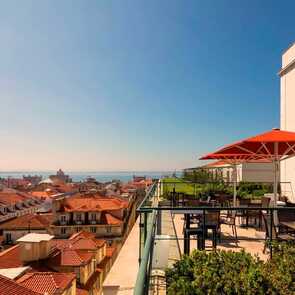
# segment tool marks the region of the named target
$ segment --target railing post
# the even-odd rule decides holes
[[[273,231],[273,208],[271,208],[270,215],[270,257],[272,260],[272,253],[273,255],[272,251],[273,251],[272,247]]]
[[[146,241],[147,235],[147,218],[148,220],[147,215],[149,213],[145,212],[144,213],[144,225],[143,223],[144,231],[144,246]]]
[[[142,213],[140,213],[139,216],[139,257],[138,261],[140,265],[141,261],[141,250],[143,246],[141,243],[142,233],[141,233],[143,225],[142,224]]]
[[[151,235],[151,242],[149,254],[149,262],[147,271],[148,272],[146,273],[150,275],[146,275],[145,284],[145,291],[144,289],[145,294],[149,294],[150,280],[152,268],[153,260],[153,255],[155,239],[156,228],[157,216],[155,216],[155,224],[153,220],[152,222]],[[158,211],[154,211],[154,214],[156,215],[160,212]]]
[[[205,250],[205,245],[206,231],[205,233],[206,228],[205,224],[206,220],[205,213],[205,209],[203,209],[203,215],[202,230],[202,249]]]

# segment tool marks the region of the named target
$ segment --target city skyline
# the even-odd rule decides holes
[[[0,59],[1,106],[0,111],[1,141],[0,171],[55,170],[62,167],[65,171],[154,171],[177,170],[198,165],[198,156],[216,149],[224,144],[279,126],[279,78],[277,74],[281,66],[281,54],[294,40],[291,12],[295,5],[292,1],[286,1],[289,8],[283,20],[279,17],[284,7],[275,2],[263,1],[251,5],[241,1],[237,2],[223,1],[217,2],[179,1],[125,1],[124,6],[112,1],[92,2],[88,3],[78,2],[73,6],[69,0],[58,3],[50,1],[20,3],[16,1],[3,1],[0,17],[0,37],[4,45]]]

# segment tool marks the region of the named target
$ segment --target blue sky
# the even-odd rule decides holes
[[[226,143],[279,126],[279,80],[277,73],[281,64],[281,54],[295,39],[295,29],[293,21],[295,1],[234,1],[230,0],[208,1],[187,0],[111,1],[11,1],[1,1],[0,18],[1,51],[0,56],[0,133],[1,137],[0,170],[45,169],[63,168],[67,170],[156,170],[177,169],[198,165],[197,159],[201,154],[212,151]]]

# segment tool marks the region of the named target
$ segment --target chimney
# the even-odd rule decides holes
[[[50,252],[50,243],[49,241],[55,237],[47,234],[30,233],[26,235],[17,240],[17,241],[20,246],[20,257],[23,262],[27,262],[38,261],[38,260],[47,258]]]

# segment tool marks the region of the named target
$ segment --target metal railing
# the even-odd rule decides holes
[[[135,286],[134,293],[136,295],[148,294],[150,280],[149,279],[149,275],[151,271],[154,244],[156,221],[156,211],[153,211],[151,218],[151,223],[152,225],[149,230],[146,234],[143,252],[140,261],[140,265],[136,282]]]
[[[207,218],[209,212],[244,212],[246,217],[248,213],[254,212],[258,212],[258,215],[263,213],[270,217],[270,228],[268,238],[260,237],[238,237],[239,241],[247,240],[264,242],[268,241],[269,257],[272,258],[273,251],[272,244],[274,238],[272,228],[278,225],[273,223],[279,213],[290,211],[295,214],[295,207],[274,207],[250,206],[252,207],[238,206],[234,207],[228,206],[219,207],[205,206],[193,206],[179,205],[169,201],[164,204],[159,204],[154,200],[158,200],[163,194],[163,184],[160,182],[155,182],[150,188],[138,209],[140,216],[140,234],[139,257],[139,261],[140,265],[136,282],[134,294],[138,295],[145,294],[149,294],[152,287],[150,283],[152,267],[153,267],[154,244],[158,239],[165,240],[163,237],[159,238],[159,233],[161,236],[161,226],[158,224],[161,219],[162,212],[169,211],[175,214],[184,214],[184,223],[187,222],[186,216],[190,216],[192,214],[198,214],[202,217],[200,218],[201,234],[201,239],[204,244],[207,238],[206,217]],[[185,239],[193,240],[197,240],[197,238],[192,238],[189,236],[175,237],[177,242],[181,240],[185,243]],[[174,192],[177,192],[177,185],[181,185],[181,182],[176,182],[174,188]],[[233,237],[223,237],[223,241],[233,239]],[[166,239],[171,240],[174,238],[169,237]]]

